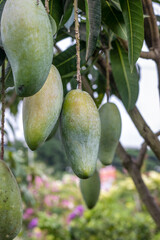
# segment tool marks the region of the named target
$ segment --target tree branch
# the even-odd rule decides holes
[[[157,20],[155,15],[154,12],[152,4],[152,0],[143,0],[143,3],[144,13],[148,15],[150,17],[147,19],[149,27],[149,31],[151,34],[151,39],[152,47],[156,55],[156,59],[155,59],[157,67],[158,77],[159,87],[158,85],[159,91],[159,96],[160,94],[160,44],[159,29],[157,24]]]
[[[142,52],[144,51],[141,52],[140,57],[146,59],[151,59],[155,61],[157,58],[157,53],[156,55],[155,51],[152,50],[148,52]]]
[[[118,147],[117,148],[117,154],[120,158],[122,161],[122,163],[127,170],[131,177],[138,191],[140,197],[142,201],[145,205],[148,211],[152,217],[158,228],[160,229],[160,209],[156,203],[154,199],[148,189],[143,180],[141,176],[140,170],[137,165],[133,160],[129,154],[127,154],[125,150],[121,144],[119,143]]]
[[[157,137],[151,130],[141,115],[137,108],[138,107],[134,107],[133,109],[129,111],[129,114],[132,120],[140,134],[144,139],[146,141],[147,145],[149,145],[152,150],[160,161],[160,142]]]
[[[147,149],[147,145],[145,141],[142,145],[142,146],[139,152],[139,155],[137,156],[136,163],[139,169],[141,169],[142,165],[143,165],[144,159],[146,155]]]
[[[159,35],[159,29],[158,29],[156,16],[155,16],[152,4],[152,0],[143,0],[143,5],[145,14],[146,14],[150,17],[148,18],[149,22],[150,29],[152,41],[152,46],[155,50],[156,48],[158,49],[160,48]]]

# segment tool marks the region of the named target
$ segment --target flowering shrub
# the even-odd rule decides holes
[[[115,240],[157,240],[159,235],[155,233],[155,225],[147,212],[144,208],[139,198],[136,190],[132,181],[129,177],[123,177],[114,169],[110,167],[104,168],[100,174],[102,185],[100,199],[96,206],[93,210],[87,210],[82,199],[79,187],[79,179],[71,174],[64,174],[62,180],[56,180],[53,176],[45,174],[44,173],[36,176],[29,175],[27,178],[28,184],[28,191],[34,199],[33,204],[28,206],[28,204],[24,201],[23,229],[19,236],[18,240],[85,240],[100,240],[104,239]],[[160,181],[160,174],[155,172],[150,172],[147,177],[145,174],[143,177],[145,181],[149,186],[156,199],[160,196],[160,191],[157,191]]]

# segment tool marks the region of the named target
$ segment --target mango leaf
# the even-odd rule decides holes
[[[103,23],[107,25],[113,32],[121,38],[127,40],[127,33],[123,17],[122,12],[118,10],[111,6],[111,5],[108,1],[102,0],[101,0],[102,4],[102,19]]]
[[[62,80],[69,79],[69,78],[71,79],[76,73],[76,45],[74,45],[70,47],[56,56],[55,56],[53,60],[53,64],[56,66],[59,71],[62,78]],[[81,65],[82,67],[85,63],[85,45],[82,41],[81,44],[81,48],[80,52],[81,56]]]
[[[49,3],[49,8],[50,12],[49,12],[51,16],[52,16],[56,23],[57,27],[59,26],[61,19],[63,15],[63,0],[50,0]],[[45,0],[42,0],[42,1],[45,6]]]
[[[74,21],[74,9],[73,7],[71,15],[67,22],[66,21],[65,26],[67,28],[68,32],[69,30],[72,25]]]
[[[72,14],[73,8],[73,1],[71,0],[66,0],[64,6],[64,14],[61,20],[61,26],[62,26],[68,21]]]
[[[111,50],[111,60],[112,70],[115,82],[122,101],[124,105],[128,111],[132,109],[134,106],[136,102],[138,95],[139,88],[138,85],[138,75],[135,67],[133,68],[133,72],[131,73],[127,54],[117,41],[115,41],[112,46],[113,46],[113,50]]]
[[[110,4],[116,8],[116,9],[121,10],[121,6],[120,5],[119,0],[111,0],[108,2],[112,3]]]
[[[55,21],[51,15],[49,13],[48,17],[49,15],[49,19],[51,24],[53,36],[56,34],[57,30],[57,26]]]
[[[86,41],[87,45],[86,54],[86,60],[90,59],[89,58],[93,53],[96,47],[97,40],[99,36],[101,24],[101,0],[85,0],[86,16]]]
[[[144,26],[143,11],[142,4],[141,0],[120,0],[120,3],[127,31],[128,43],[128,54],[131,71],[133,70],[135,63],[139,57],[140,55],[141,50],[144,38]]]

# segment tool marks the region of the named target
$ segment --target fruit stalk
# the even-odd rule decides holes
[[[45,0],[45,8],[47,13],[49,14],[49,0]]]
[[[76,48],[77,64],[77,75],[78,89],[82,89],[82,82],[81,78],[80,65],[80,36],[79,29],[78,14],[78,0],[74,0],[74,7],[75,23],[75,32],[76,44]]]
[[[1,93],[1,101],[2,105],[1,110],[2,110],[1,121],[1,160],[5,159],[4,158],[4,130],[5,114],[5,60],[4,63],[2,65],[1,83],[2,84]]]
[[[109,102],[110,94],[110,82],[109,69],[110,65],[109,67],[109,49],[106,49],[105,54],[106,52],[106,88],[107,102]]]

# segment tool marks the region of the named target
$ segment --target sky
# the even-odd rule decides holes
[[[140,111],[143,117],[152,130],[152,131],[157,132],[160,128],[160,103],[158,91],[158,81],[156,67],[155,63],[151,60],[139,59],[137,63],[141,69],[141,77],[139,85],[139,94],[136,105]],[[143,143],[143,139],[142,139],[127,113],[121,102],[116,97],[112,96],[109,101],[116,104],[120,112],[122,120],[122,131],[121,135],[120,140],[124,147],[133,148],[140,148],[141,144]],[[9,118],[13,124],[16,130],[16,135],[17,139],[24,140],[23,132],[22,119],[22,103],[19,107],[19,112],[16,120],[11,119],[7,111],[6,115],[8,119]],[[71,44],[70,39],[63,41],[58,45],[63,51]],[[143,51],[148,51],[144,44]],[[10,132],[10,134],[11,141],[14,138]],[[103,102],[106,102],[106,98],[105,98]]]

